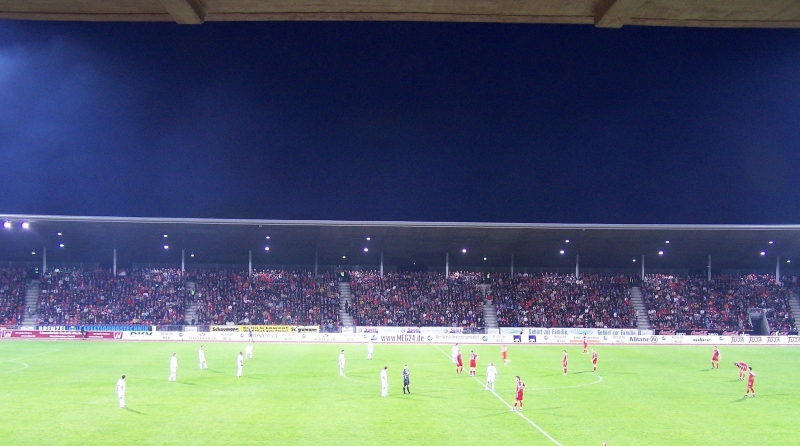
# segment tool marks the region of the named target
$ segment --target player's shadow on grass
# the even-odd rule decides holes
[[[264,378],[260,378],[258,377],[247,375],[249,376],[244,376],[245,379],[260,380],[264,380]]]
[[[213,373],[220,374],[223,372],[216,370],[210,369],[206,369],[207,371]]]
[[[125,410],[139,415],[146,415],[148,414],[129,408],[130,407],[126,407]]]
[[[579,372],[574,372],[574,374],[579,374],[590,373],[594,373],[596,372],[588,371],[577,371]]]
[[[195,386],[197,385],[196,383],[186,382],[181,381],[177,383],[179,383],[179,384]]]

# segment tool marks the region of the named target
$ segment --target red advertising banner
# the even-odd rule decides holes
[[[34,330],[5,330],[4,332],[0,331],[0,337],[6,337],[24,339],[111,339],[121,339],[121,333],[110,331],[93,331],[85,332],[85,336],[79,332],[38,331]]]
[[[115,332],[105,331],[101,332],[89,331],[91,332],[86,332],[86,339],[114,339],[119,337],[115,337]]]
[[[81,333],[69,332],[46,332],[22,330],[11,330],[11,338],[40,339],[81,339]]]

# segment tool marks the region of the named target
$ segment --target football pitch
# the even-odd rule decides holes
[[[198,370],[198,343],[99,342],[85,341],[0,341],[0,443],[9,445],[66,444],[349,444],[438,444],[621,445],[695,445],[796,444],[800,403],[800,349],[783,347],[721,347],[721,369],[710,369],[711,347],[622,346],[594,346],[599,356],[598,372],[592,372],[589,356],[578,346],[566,346],[570,354],[569,375],[562,376],[562,346],[509,345],[510,364],[503,366],[497,345],[461,345],[465,360],[472,348],[479,356],[477,378],[456,374],[450,358],[450,345],[375,345],[374,360],[366,360],[366,345],[255,344],[254,357],[245,361],[243,378],[236,378],[236,358],[244,344],[216,343],[204,345],[209,370]],[[747,361],[756,373],[757,398],[743,398],[746,383],[739,381],[735,361]],[[524,412],[510,412],[516,374],[526,383]],[[491,360],[499,369],[495,392],[484,390],[485,370]],[[127,375],[126,408],[119,408],[114,386],[122,373]],[[379,372],[386,364],[390,379],[389,398],[381,398]],[[410,367],[412,395],[403,395],[401,372],[405,363]],[[176,351],[179,359],[177,382],[168,382],[170,356]],[[338,374],[338,353],[346,349],[345,377]]]

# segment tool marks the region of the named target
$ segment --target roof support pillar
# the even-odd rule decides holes
[[[382,279],[384,276],[384,254],[382,251],[380,254],[380,278]]]
[[[43,261],[42,271],[44,274],[47,270],[47,252],[46,247],[43,247],[43,252],[42,263]]]
[[[449,278],[449,253],[446,253],[445,274],[447,278],[448,276]]]
[[[780,256],[777,256],[776,265],[775,282],[779,285],[781,284],[780,265]]]
[[[644,281],[645,279],[645,257],[646,256],[642,255],[641,262],[641,280]]]
[[[708,258],[707,275],[707,279],[710,281],[712,277],[711,268],[711,255],[709,255]]]
[[[115,247],[113,250],[113,272],[115,278],[117,275],[117,250]]]
[[[249,250],[248,253],[248,273],[249,277],[252,277],[253,272],[252,259],[252,250]]]
[[[513,280],[514,274],[514,253],[511,253],[510,272],[511,277]]]
[[[579,254],[576,254],[575,267],[575,275],[576,279],[579,279],[580,277],[580,265]]]

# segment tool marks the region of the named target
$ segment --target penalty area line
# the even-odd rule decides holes
[[[553,443],[558,446],[564,446],[545,431],[533,421],[519,411],[514,411],[514,413],[521,417],[548,439]],[[493,390],[489,391],[506,406],[510,409],[512,406]],[[451,357],[445,352],[437,345],[434,346],[446,357],[449,358]],[[472,377],[480,386],[485,388],[485,384],[478,380],[476,376]]]

